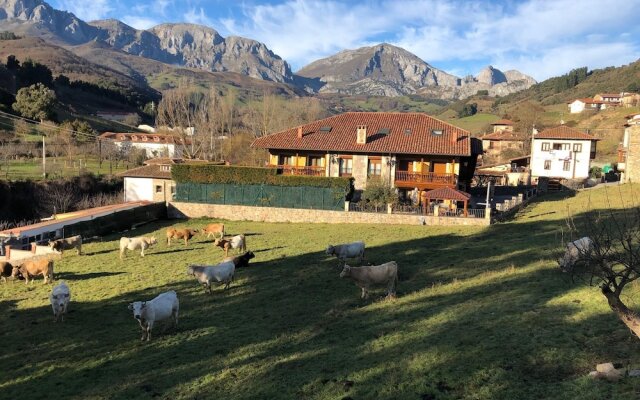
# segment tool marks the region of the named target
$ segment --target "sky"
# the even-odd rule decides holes
[[[116,18],[138,29],[147,29],[163,22],[188,22],[209,26],[224,36],[237,35],[263,42],[275,53],[287,61],[295,71],[315,60],[332,55],[342,50],[369,46],[384,42],[404,48],[435,67],[458,76],[474,75],[489,64],[503,71],[515,69],[541,80],[563,74],[574,68],[586,66],[591,69],[628,64],[640,58],[640,28],[636,15],[640,0],[369,0],[359,1],[335,0],[49,0],[51,6],[72,12],[86,21],[108,18]]]

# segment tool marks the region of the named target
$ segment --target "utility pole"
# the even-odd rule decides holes
[[[42,164],[43,178],[47,179],[46,178],[46,154],[45,141],[45,137],[43,134],[42,139]]]
[[[99,169],[103,168],[102,167],[102,142],[99,138],[98,140],[98,144],[99,162]]]

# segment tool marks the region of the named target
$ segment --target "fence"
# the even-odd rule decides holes
[[[229,205],[237,205],[267,207],[294,208],[328,210],[344,210],[345,193],[341,190],[329,188],[298,186],[294,187],[290,186],[254,185],[212,184],[181,183],[177,182],[175,201],[182,202]]]
[[[468,209],[466,217],[463,209],[460,208],[453,210],[442,207],[438,207],[438,217],[445,217],[472,218],[484,218],[486,213],[485,208],[473,209]],[[393,205],[391,212],[393,214],[411,214],[418,215],[435,216],[435,205],[431,204],[426,211],[423,207],[414,205]],[[349,212],[389,213],[387,205],[379,205],[377,206],[362,202],[349,204]]]
[[[142,223],[152,221],[157,219],[166,218],[166,205],[163,203],[155,203],[150,205],[140,206],[132,209],[120,211],[115,213],[95,218],[91,220],[79,222],[75,224],[64,226],[64,237],[68,237],[77,235],[81,235],[83,238],[95,236],[103,236],[112,233],[130,229]]]

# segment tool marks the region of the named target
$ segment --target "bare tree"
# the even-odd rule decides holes
[[[570,272],[573,277],[582,278],[588,281],[590,285],[598,285],[612,310],[616,313],[619,318],[636,336],[640,337],[640,315],[627,307],[621,299],[623,292],[628,285],[640,277],[640,207],[635,203],[635,199],[621,208],[615,208],[611,206],[611,202],[607,194],[608,208],[603,210],[590,210],[578,216],[568,216],[567,221],[571,238],[587,236],[592,240],[592,248],[580,252],[578,260],[570,265],[564,267],[564,272]]]

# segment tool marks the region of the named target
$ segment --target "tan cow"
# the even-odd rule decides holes
[[[185,246],[188,245],[188,240],[195,236],[198,231],[199,230],[186,228],[178,229],[172,228],[168,228],[166,232],[167,244],[169,247],[171,243],[171,239],[184,239],[185,243]]]
[[[157,239],[154,237],[138,237],[134,238],[122,237],[120,240],[120,259],[122,260],[124,256],[126,250],[134,250],[141,249],[141,256],[144,257],[144,251],[154,244],[157,244]]]
[[[12,278],[17,278],[20,274],[24,277],[27,284],[30,282],[30,279],[38,275],[43,275],[45,284],[53,281],[54,265],[53,260],[46,258],[41,258],[37,259],[33,259],[25,261],[22,264],[14,266],[12,272]]]
[[[208,239],[212,235],[213,235],[215,239],[217,234],[220,234],[220,238],[221,240],[224,236],[225,232],[225,228],[223,223],[213,223],[208,225],[202,230],[203,234],[206,234]]]
[[[244,235],[237,235],[229,239],[215,239],[214,246],[217,246],[224,250],[225,254],[225,257],[228,257],[228,253],[229,249],[236,249],[236,252],[246,252],[246,240]]]

